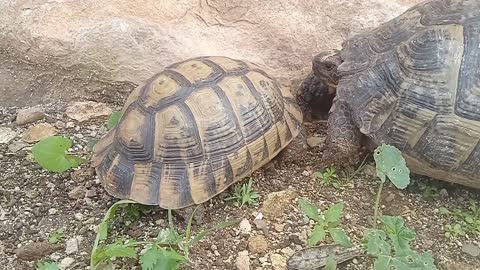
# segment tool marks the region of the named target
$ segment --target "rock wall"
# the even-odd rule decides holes
[[[12,0],[0,2],[0,82],[0,106],[20,106],[33,105],[51,100],[79,98],[96,99],[114,99],[117,94],[125,94],[168,64],[191,57],[203,55],[224,55],[254,62],[289,86],[295,86],[307,72],[312,56],[322,50],[337,47],[349,33],[377,25],[396,16],[420,0],[246,0],[161,0],[114,0],[108,1],[86,0]]]

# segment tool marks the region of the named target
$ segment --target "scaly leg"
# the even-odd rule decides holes
[[[325,165],[352,165],[358,162],[360,158],[361,134],[354,122],[351,111],[347,103],[341,100],[336,97],[330,110],[327,125],[328,125],[327,132],[326,144],[322,160]]]

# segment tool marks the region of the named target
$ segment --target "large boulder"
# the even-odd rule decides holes
[[[396,16],[420,0],[295,0],[228,0],[116,0],[108,1],[86,0],[12,0],[0,2],[0,82],[0,106],[16,106],[32,105],[60,98],[66,100],[74,98],[108,99],[120,94],[125,95],[136,85],[140,84],[167,65],[180,60],[201,55],[223,55],[255,62],[288,86],[295,86],[310,66],[310,58],[321,50],[338,47],[349,33],[377,25]]]

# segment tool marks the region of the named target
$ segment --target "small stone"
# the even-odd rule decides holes
[[[259,253],[257,254],[262,254],[267,252],[268,246],[267,239],[262,235],[256,235],[251,237],[250,237],[248,242],[248,246],[250,253],[254,254]]]
[[[267,225],[268,226],[265,220],[261,219],[255,219],[253,222],[258,230],[262,230],[267,229]]]
[[[53,208],[52,208],[48,210],[48,212],[50,215],[54,215],[59,211],[57,209]]]
[[[107,106],[107,105],[103,103],[99,103],[91,101],[85,101],[83,102],[76,102],[69,105],[65,112],[68,117],[77,121],[82,122],[96,118],[104,116],[108,116],[112,113],[112,109]]]
[[[76,219],[80,221],[83,220],[84,216],[82,213],[77,213],[74,215],[75,219]]]
[[[67,122],[66,125],[67,128],[71,128],[75,127],[75,126],[74,122]]]
[[[77,186],[68,193],[68,196],[73,199],[79,199],[84,198],[87,191],[87,189],[83,186]]]
[[[86,197],[91,198],[97,196],[96,191],[93,189],[89,189],[91,190],[87,190],[85,194]]]
[[[43,108],[37,107],[31,107],[33,108],[22,109],[18,111],[16,118],[16,124],[19,125],[24,125],[30,123],[32,123],[45,118],[45,114]]]
[[[287,268],[287,259],[281,255],[279,254],[271,254],[270,259],[274,270],[286,270]]]
[[[79,242],[77,238],[72,238],[66,241],[66,246],[65,251],[67,255],[73,254],[78,252],[78,248]]]
[[[40,259],[53,253],[57,249],[59,249],[57,247],[52,245],[47,242],[32,242],[16,249],[15,253],[18,259],[23,260],[31,261]]]
[[[61,129],[65,128],[66,126],[67,125],[63,122],[59,120],[55,122],[54,125],[56,128]]]
[[[463,250],[461,251],[471,256],[476,257],[480,256],[480,250],[479,246],[473,244],[473,243],[469,243],[464,245],[463,246],[461,250]]]
[[[278,223],[274,224],[274,229],[278,232],[282,232],[284,230],[285,224],[276,224]]]
[[[347,213],[345,216],[346,221],[347,220],[350,220],[352,218],[350,214]]]
[[[24,132],[22,136],[22,140],[26,142],[31,143],[38,141],[47,137],[55,135],[57,131],[53,126],[47,123],[40,123],[28,129]]]
[[[0,241],[0,255],[5,255],[5,248],[4,244]]]
[[[395,198],[395,194],[391,193],[385,198],[386,203],[387,202],[390,202],[394,200]]]
[[[273,220],[274,219],[289,211],[291,204],[292,206],[292,201],[295,197],[295,191],[288,189],[281,191],[267,194],[266,198],[262,206],[261,211],[267,219]]]
[[[241,251],[243,252],[239,252],[235,261],[235,266],[237,270],[249,270],[250,268],[250,260],[248,256],[248,252],[246,251]]]
[[[165,224],[165,220],[163,219],[159,219],[155,221],[155,224],[158,225],[164,225]]]
[[[295,252],[292,248],[288,247],[286,247],[282,249],[281,252],[287,256],[289,256],[289,257],[293,255]]]
[[[17,136],[16,132],[9,128],[4,127],[0,127],[0,144],[8,143],[9,142]]]
[[[312,148],[314,148],[324,143],[325,142],[325,138],[323,137],[319,137],[311,136],[313,137],[308,137],[306,140],[308,146]]]
[[[15,153],[28,146],[28,144],[22,141],[13,141],[8,147],[9,152],[14,153]]]
[[[242,220],[239,225],[240,231],[243,234],[247,234],[251,232],[252,228],[250,222],[245,218],[243,219]]]
[[[75,260],[74,259],[70,257],[65,257],[67,258],[62,259],[59,265],[60,269],[64,270],[65,269],[66,269],[71,265],[73,264]]]

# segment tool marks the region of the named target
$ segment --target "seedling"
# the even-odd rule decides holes
[[[36,270],[60,270],[60,268],[57,263],[53,262],[38,262],[36,265]]]
[[[420,183],[419,186],[420,188],[423,192],[423,196],[426,200],[431,201],[433,201],[439,198],[440,195],[439,194],[438,187],[430,185],[424,183]]]
[[[85,159],[72,155],[66,153],[66,150],[72,146],[72,141],[66,137],[60,136],[51,136],[41,140],[32,147],[32,152],[34,160],[44,168],[52,172],[63,172],[75,167],[76,167],[85,162]]]
[[[314,174],[316,179],[322,184],[325,185],[331,185],[335,188],[339,188],[340,184],[336,169],[334,166],[330,166],[323,172],[317,172]]]
[[[225,199],[227,201],[234,200],[234,205],[238,207],[242,207],[245,204],[256,204],[260,195],[257,192],[253,190],[252,185],[252,177],[248,177],[248,182],[240,185],[236,185],[235,188],[234,192],[232,196]]]
[[[118,239],[112,243],[106,245],[109,224],[112,222],[119,207],[123,207],[136,202],[129,200],[121,200],[112,205],[106,214],[99,226],[97,235],[93,246],[90,264],[90,269],[94,270],[105,267],[111,267],[113,259],[123,257],[138,260],[143,270],[171,270],[178,269],[189,262],[188,256],[190,247],[200,241],[209,233],[214,230],[222,229],[237,223],[239,221],[226,221],[212,228],[200,231],[197,235],[192,238],[192,224],[194,212],[190,216],[184,236],[180,235],[175,229],[173,224],[172,211],[168,210],[169,227],[161,230],[155,239],[148,241],[141,241]],[[138,255],[135,247],[144,247]]]
[[[455,238],[459,236],[463,236],[466,234],[475,234],[480,235],[480,209],[477,205],[476,201],[470,198],[468,207],[466,210],[457,208],[452,210],[449,210],[443,207],[440,208],[440,213],[444,215],[448,215],[452,217],[455,223],[453,224],[447,224],[445,227],[445,238]]]
[[[299,205],[304,214],[310,219],[314,221],[314,225],[313,230],[308,238],[308,246],[315,246],[320,242],[325,240],[328,235],[333,239],[333,241],[347,248],[353,246],[350,240],[343,229],[339,227],[341,219],[344,206],[343,202],[338,203],[330,207],[326,210],[324,214],[317,207],[317,206],[307,201],[306,199],[300,198],[299,201]]]
[[[382,216],[380,219],[382,225],[382,229],[369,229],[364,236],[363,244],[363,248],[367,254],[375,258],[373,266],[373,270],[398,269],[414,269],[431,270],[436,269],[432,255],[430,252],[419,254],[410,248],[410,242],[414,240],[416,236],[415,232],[405,226],[402,218],[394,216]]]
[[[48,239],[49,243],[54,244],[55,244],[63,240],[64,238],[64,228],[60,228],[58,229],[50,235]]]

